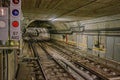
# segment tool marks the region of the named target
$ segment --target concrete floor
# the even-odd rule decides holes
[[[20,63],[20,67],[18,73],[17,80],[31,80],[32,76],[32,68],[27,66],[29,66],[29,64],[27,64],[24,62],[22,63]]]

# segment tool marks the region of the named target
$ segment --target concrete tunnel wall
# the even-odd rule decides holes
[[[98,40],[98,36],[96,35],[86,35],[79,33],[75,33],[71,35],[67,35],[68,39],[67,43],[72,44],[73,44],[77,47],[83,50],[87,50],[88,46],[88,37],[92,36],[90,37],[92,37],[92,42],[90,43],[93,43],[92,48],[93,52],[92,50],[92,54],[98,56],[102,57],[106,57],[109,56],[109,53],[106,52],[110,52],[106,50],[108,49],[107,48],[108,44],[107,43],[108,39],[107,38],[111,37],[115,40],[117,38],[119,38],[119,36],[117,37],[113,36],[115,37],[111,36],[101,36],[99,37],[100,41],[100,48],[95,47],[95,43],[96,44]],[[72,27],[79,26],[77,25],[85,26],[85,29],[98,29],[96,30],[108,28],[113,28],[117,27],[116,28],[120,27],[120,14],[117,15],[102,17],[94,19],[81,21],[74,22],[64,23],[65,24],[69,27],[66,28]],[[63,38],[61,33],[61,35],[59,34],[52,34],[51,37],[52,39],[56,39],[57,40],[66,42],[65,38],[64,40]],[[116,60],[117,57],[116,57],[116,59],[114,54],[116,54],[116,55],[117,56],[120,57],[119,52],[119,51],[116,53],[115,52],[115,50],[113,50],[113,53],[110,53],[114,56],[111,56],[111,59]],[[120,61],[120,59],[117,59],[117,61]],[[119,40],[118,43],[115,44],[119,44]],[[113,46],[115,46],[116,47],[114,43]],[[119,34],[120,34],[120,33],[116,33]],[[120,45],[118,48],[119,49]]]
[[[105,57],[109,56],[107,57],[111,59],[116,59],[116,58],[114,54],[115,53],[118,51],[115,51],[115,49],[112,50],[111,56],[108,55],[110,54],[105,54],[109,52],[110,51],[106,51],[110,48],[107,49],[108,44],[107,43],[108,39],[110,36],[106,36],[106,34],[103,35],[105,36],[99,36],[100,47],[99,48],[95,46],[98,42],[98,36],[96,35],[85,35],[81,33],[74,33],[72,34],[67,34],[69,35],[63,34],[51,34],[51,38],[57,40],[63,41],[68,43],[71,44],[75,45],[76,47],[81,49],[84,50],[88,50],[89,46],[90,45],[92,46],[90,47],[92,51],[93,55],[99,56],[101,57]],[[71,26],[72,27],[85,26],[86,31],[88,29],[90,30],[95,29],[97,30],[109,28],[113,28],[117,27],[116,28],[120,27],[120,14],[117,15],[107,16],[94,19],[81,21],[67,22],[58,22],[54,21],[52,22],[54,25],[56,30],[69,30]],[[118,38],[114,36],[115,37],[111,36],[113,39],[113,41],[115,41]],[[67,36],[67,41],[66,38],[64,39],[63,40],[63,35]],[[114,44],[110,44],[115,47],[116,47],[114,42],[113,43]],[[120,34],[120,32],[118,33],[115,34]],[[92,39],[90,38],[91,36],[92,38]],[[116,55],[116,56],[120,56],[118,55]],[[93,44],[89,44],[90,43],[91,43]],[[111,34],[113,34],[112,32]],[[119,61],[118,59],[117,61]],[[29,21],[28,22],[29,24]],[[89,40],[90,39],[92,40]]]

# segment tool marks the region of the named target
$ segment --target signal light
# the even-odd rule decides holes
[[[19,10],[15,9],[12,11],[12,15],[14,16],[18,16],[19,14]]]
[[[21,0],[10,0],[10,4],[11,2],[10,7],[10,40],[20,40],[21,36],[21,30],[20,26],[21,12]]]
[[[19,4],[19,0],[13,0],[11,1],[15,4]]]
[[[12,24],[13,27],[18,27],[19,26],[19,22],[17,21],[13,21]]]

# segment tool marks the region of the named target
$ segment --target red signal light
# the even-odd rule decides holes
[[[19,4],[19,0],[12,0],[14,4]]]
[[[18,27],[19,26],[19,22],[17,21],[13,21],[12,24],[13,27]]]

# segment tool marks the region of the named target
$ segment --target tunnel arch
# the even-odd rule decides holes
[[[40,28],[45,28],[50,29],[54,29],[57,28],[53,25],[55,24],[53,24],[49,21],[39,20],[32,20],[27,26],[27,28],[31,27],[35,28],[33,27]]]

